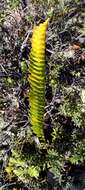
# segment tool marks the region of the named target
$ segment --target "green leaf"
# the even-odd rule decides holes
[[[28,175],[29,173],[30,177],[33,177],[38,178],[39,174],[39,172],[37,168],[33,166],[30,166],[28,170]]]

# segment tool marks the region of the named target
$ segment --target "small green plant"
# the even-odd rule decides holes
[[[58,152],[53,149],[49,149],[48,151],[47,160],[47,164],[49,169],[50,167],[50,171],[54,174],[54,176],[60,179],[61,177],[61,170],[63,169],[64,163],[64,157],[63,156],[58,154]]]
[[[30,159],[27,163],[27,161],[24,156],[24,159],[22,156],[22,154],[21,154],[15,150],[12,150],[12,155],[9,160],[8,166],[6,167],[6,171],[8,174],[10,179],[11,178],[14,176],[17,176],[20,181],[24,181],[24,184],[26,181],[26,183],[28,182],[30,177],[33,178],[31,177],[38,178],[39,176],[39,172],[40,168],[38,166],[30,165],[29,161],[31,161]]]
[[[8,8],[15,9],[17,8],[20,2],[20,0],[10,0],[7,2]]]

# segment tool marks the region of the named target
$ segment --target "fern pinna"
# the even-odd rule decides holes
[[[30,119],[33,132],[39,137],[43,137],[43,117],[44,113],[45,99],[45,50],[46,36],[46,32],[48,24],[49,19],[48,19],[43,23],[42,23],[38,26],[35,27],[33,31],[32,40],[32,46],[30,54],[30,58],[29,73],[29,82],[30,86],[29,99],[30,110],[29,111]]]

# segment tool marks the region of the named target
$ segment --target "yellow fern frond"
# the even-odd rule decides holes
[[[30,61],[29,70],[30,74],[29,76],[30,90],[29,95],[30,113],[30,118],[33,132],[39,137],[43,137],[43,119],[45,103],[45,56],[46,32],[48,25],[49,19],[48,19],[43,23],[42,23],[38,26],[35,27],[33,31],[32,40],[32,46],[30,54]]]

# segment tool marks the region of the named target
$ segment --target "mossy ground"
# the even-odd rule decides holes
[[[85,186],[85,140],[85,2],[77,0],[73,2],[72,0],[66,1],[39,1],[35,0],[31,1],[13,1],[0,2],[1,8],[0,20],[1,42],[1,46],[0,53],[1,51],[0,66],[0,187],[6,190],[22,189],[35,190],[52,190],[56,189],[69,190],[75,189],[84,190]],[[28,116],[29,104],[28,96],[29,90],[29,83],[28,79],[29,71],[29,55],[31,44],[32,29],[34,25],[44,21],[49,15],[51,18],[47,33],[46,48],[46,102],[44,120],[44,128],[45,142],[40,142],[32,133]]]

